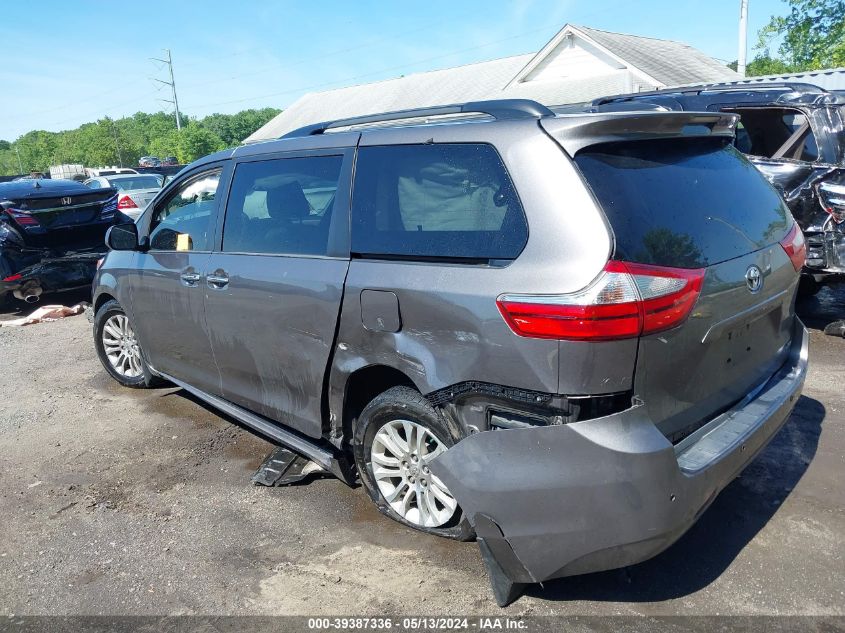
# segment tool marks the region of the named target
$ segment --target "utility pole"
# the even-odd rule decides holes
[[[172,59],[170,49],[163,49],[166,53],[166,59],[154,58],[150,58],[154,61],[160,62],[167,65],[169,69],[170,81],[165,81],[154,77],[153,80],[165,85],[170,86],[172,91],[172,100],[161,100],[173,104],[175,109],[176,122],[178,130],[181,130],[181,120],[175,84]]]
[[[739,40],[739,44],[737,68],[737,72],[744,78],[746,74],[747,39],[748,0],[740,0]]]

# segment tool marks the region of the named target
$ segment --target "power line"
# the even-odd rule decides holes
[[[476,50],[499,43],[519,38],[532,33],[551,28],[547,25],[510,37],[485,43],[481,45],[415,61],[403,65],[395,66],[364,74],[309,86],[229,101],[198,105],[197,108],[201,108],[240,103],[271,97],[332,86],[370,77],[383,73],[398,70],[441,59],[465,52]],[[368,47],[386,41],[393,40],[408,34],[433,28],[446,21],[439,21],[357,45],[333,51],[313,57],[307,57],[291,63],[285,63],[257,71],[225,78],[186,85],[190,87],[224,82],[262,73],[273,68],[286,68]],[[67,122],[81,120],[107,112],[111,112],[125,105],[142,102],[156,93],[150,93],[103,108],[85,115],[64,119],[49,125],[60,125]],[[171,81],[154,80],[162,84],[171,86],[174,107],[177,118],[177,126],[181,126],[181,113],[178,108],[170,51],[166,50],[168,59],[153,59],[169,66]],[[232,57],[267,47],[262,45],[226,55],[221,57]],[[87,97],[82,102],[93,100],[99,96],[112,93],[123,89],[119,88]],[[591,13],[589,15],[609,12],[620,2]],[[181,68],[197,66],[199,62],[180,65]],[[60,109],[66,109],[67,105],[40,112],[47,112]],[[455,21],[453,15],[447,22]],[[221,55],[214,58],[220,59]]]
[[[490,41],[474,47],[452,51],[441,55],[417,60],[401,65],[384,68],[372,72],[308,86],[304,86],[279,92],[229,101],[198,105],[197,108],[201,108],[250,101],[268,97],[285,95],[303,91],[308,91],[366,78],[386,72],[395,71],[446,58],[459,54],[485,48],[503,42],[520,38],[549,28],[547,25],[527,31],[500,40]],[[111,112],[125,105],[141,102],[157,93],[151,92],[144,95],[99,109],[88,114],[65,119],[53,123],[50,125],[59,125],[71,121],[75,121],[89,117]],[[221,79],[206,83],[215,83],[227,80]],[[166,64],[166,60],[157,60]],[[170,82],[160,82],[166,84]],[[335,51],[339,53],[344,51]]]
[[[417,32],[424,31],[447,23],[451,23],[458,19],[471,15],[475,11],[470,11],[465,13],[452,16],[448,19],[430,23],[384,37],[371,40],[360,44],[331,51],[315,56],[302,57],[292,62],[281,62],[266,66],[260,69],[227,77],[192,83],[182,85],[182,87],[195,87],[227,81],[240,79],[265,73],[270,70],[285,70],[313,62],[367,48],[385,42],[396,40]],[[259,46],[223,56],[223,58],[232,57],[266,47]],[[219,60],[220,56],[214,59]]]
[[[337,84],[344,84],[384,73],[403,69],[421,64],[446,58],[459,54],[473,51],[511,40],[517,39],[542,30],[549,30],[547,26],[534,29],[509,37],[489,42],[473,47],[457,50],[444,54],[414,61],[406,64],[384,68],[371,72],[313,85],[307,86],[235,100],[198,105],[197,108],[203,108],[240,103],[271,97],[280,96],[305,91],[309,91]]]

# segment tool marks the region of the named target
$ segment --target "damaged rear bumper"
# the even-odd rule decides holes
[[[11,295],[21,300],[33,301],[38,299],[42,293],[68,290],[90,286],[96,272],[97,261],[105,255],[105,248],[86,252],[77,252],[54,255],[46,253],[34,263],[22,267],[4,279],[0,279],[0,296]]]
[[[787,419],[801,392],[807,369],[808,333],[797,318],[789,358],[781,369],[751,396],[716,418],[674,447],[649,419],[647,403],[602,418],[556,426],[486,431],[469,436],[434,460],[431,467],[457,499],[474,526],[500,605],[513,600],[512,586],[635,564],[659,553],[681,536],[695,521],[719,493],[762,450]]]

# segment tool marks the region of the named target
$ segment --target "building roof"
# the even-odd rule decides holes
[[[665,86],[672,86],[696,82],[706,83],[731,81],[741,77],[721,62],[684,43],[634,35],[615,33],[576,25],[574,28],[636,68],[657,80]]]
[[[251,136],[247,141],[277,138],[287,132],[305,125],[330,119],[337,119],[375,113],[454,103],[490,98],[491,87],[503,86],[522,68],[533,55],[527,54],[440,70],[416,73],[388,80],[307,94],[300,98]]]
[[[740,85],[779,82],[786,82],[809,83],[830,91],[838,90],[839,91],[845,90],[845,68],[833,68],[802,72],[751,77],[732,82]]]
[[[659,39],[614,33],[567,24],[538,52],[439,70],[409,74],[398,78],[304,95],[248,138],[246,142],[277,138],[294,129],[317,122],[391,111],[487,99],[514,98],[534,99],[548,106],[587,101],[604,95],[697,82],[724,82],[736,80],[741,77],[730,69],[686,44]],[[593,53],[609,60],[606,72],[576,76],[555,76],[551,79],[533,80],[533,73],[560,52],[568,37],[584,41]]]

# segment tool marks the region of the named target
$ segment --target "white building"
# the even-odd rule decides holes
[[[735,81],[742,78],[722,63],[683,43],[639,36],[621,34],[566,24],[539,52],[440,70],[416,73],[393,79],[321,92],[306,94],[248,138],[247,142],[276,138],[296,128],[316,122],[404,109],[497,98],[531,98],[547,105],[575,103],[610,94],[657,89],[685,84]]]

